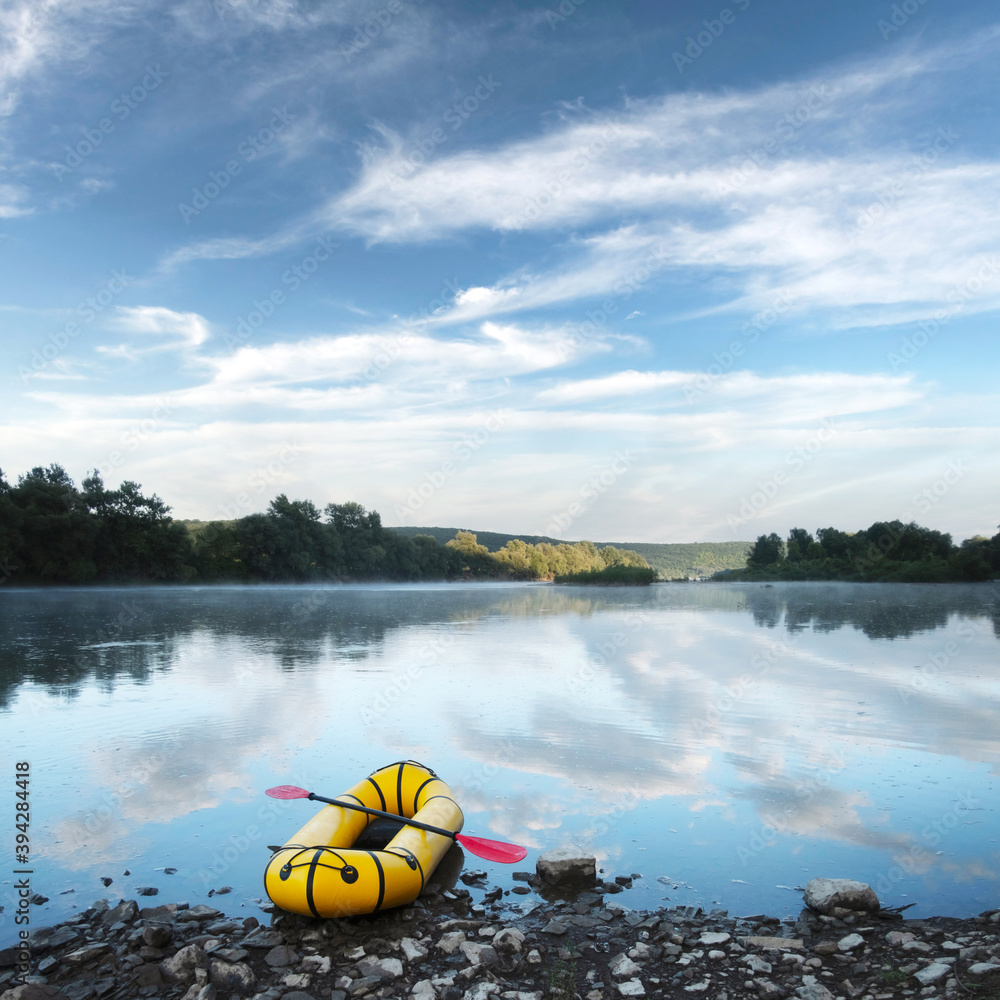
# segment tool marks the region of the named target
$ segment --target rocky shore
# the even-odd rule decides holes
[[[430,885],[416,903],[376,916],[317,921],[278,911],[263,901],[260,916],[235,918],[207,905],[172,904],[144,907],[135,901],[101,901],[59,925],[31,932],[30,974],[22,982],[13,948],[0,955],[0,1000],[243,1000],[345,1000],[362,997],[425,1000],[541,1000],[551,997],[602,1000],[641,996],[715,1000],[953,1000],[1000,1000],[1000,909],[972,917],[905,920],[862,899],[857,910],[816,899],[794,919],[779,920],[762,914],[735,917],[720,909],[706,913],[690,906],[639,912],[626,906],[630,876],[541,897],[524,895],[542,884],[537,873],[515,873],[515,889],[487,888],[485,873],[465,872],[463,882],[485,892],[477,902],[468,888]]]

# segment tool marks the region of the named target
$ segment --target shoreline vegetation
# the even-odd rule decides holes
[[[263,583],[452,580],[551,580],[567,574],[596,573],[615,568],[642,568],[655,576],[655,572],[637,552],[588,542],[530,544],[515,538],[493,553],[470,532],[460,531],[444,544],[428,534],[411,538],[383,526],[379,514],[353,502],[327,504],[321,512],[310,500],[290,500],[283,493],[271,501],[265,513],[218,521],[177,521],[169,516],[170,508],[157,496],[143,496],[140,485],[126,480],[116,491],[107,489],[97,471],[84,479],[79,490],[61,466],[36,467],[11,486],[0,471],[0,583],[13,580],[26,585],[134,583]]]
[[[803,528],[792,528],[786,542],[776,533],[759,536],[747,556],[745,568],[715,573],[711,579],[718,581],[829,581],[907,583],[980,582],[1000,578],[1000,531],[990,539],[977,535],[955,546],[951,535],[898,520],[874,523],[869,528],[850,533],[830,527],[819,529],[815,538]]]
[[[647,585],[668,579],[677,582],[709,578],[716,581],[976,582],[1000,577],[1000,535],[969,538],[956,547],[950,535],[896,520],[851,533],[829,527],[811,533],[793,527],[786,542],[776,533],[759,536],[755,543],[707,543],[671,546],[639,543],[631,547],[483,533],[496,549],[483,545],[474,532],[457,529],[384,528],[379,514],[355,502],[329,503],[321,511],[312,501],[276,496],[264,512],[218,521],[174,520],[170,507],[156,495],[143,496],[140,485],[129,480],[110,491],[95,470],[78,488],[60,465],[34,468],[11,485],[0,470],[0,581],[27,585],[265,583],[492,580],[553,582],[561,584]]]

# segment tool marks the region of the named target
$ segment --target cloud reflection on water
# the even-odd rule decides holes
[[[896,854],[913,858],[910,873],[963,884],[995,883],[997,819],[991,806],[973,821],[964,812],[940,855],[924,833],[928,821],[947,814],[949,787],[979,789],[989,802],[986,771],[1000,766],[1000,678],[997,666],[997,604],[990,588],[819,585],[776,586],[696,585],[599,592],[532,585],[88,591],[0,594],[0,712],[14,708],[15,753],[31,752],[68,771],[78,788],[46,809],[51,818],[39,851],[68,871],[80,871],[172,839],[189,847],[193,872],[258,815],[264,783],[307,783],[306,772],[335,794],[387,760],[414,757],[434,765],[455,788],[477,833],[506,837],[540,850],[568,839],[589,842],[600,855],[637,865],[634,842],[655,850],[659,869],[714,871],[733,865],[745,884],[791,880],[770,874],[792,857],[824,859],[828,845],[864,852],[856,863],[889,872]],[[108,795],[143,774],[96,831],[86,826]],[[284,840],[308,814],[303,809],[268,827],[271,842]],[[946,779],[929,797],[919,781],[933,773]],[[39,727],[48,727],[48,746],[39,743]],[[255,853],[239,863],[254,871]]]

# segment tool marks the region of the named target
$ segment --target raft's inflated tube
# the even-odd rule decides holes
[[[368,913],[413,902],[455,840],[451,837],[405,825],[383,850],[358,850],[351,847],[373,818],[362,812],[328,804],[272,855],[265,871],[265,888],[270,899],[282,909],[313,917],[338,917]],[[334,797],[460,833],[465,818],[448,785],[428,768],[411,760],[384,766],[346,792]]]

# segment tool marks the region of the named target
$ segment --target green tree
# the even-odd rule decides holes
[[[786,555],[786,561],[793,563],[797,563],[805,559],[814,541],[812,535],[803,528],[793,528],[789,533]]]
[[[747,558],[747,566],[757,568],[780,564],[784,558],[784,544],[780,536],[773,532],[769,535],[760,535],[757,539]]]
[[[21,549],[13,554],[16,561],[22,567],[26,578],[46,582],[82,582],[95,578],[97,571],[93,556],[95,539],[99,529],[99,521],[90,514],[86,503],[71,479],[60,465],[52,464],[48,468],[38,467],[19,477],[18,484],[7,492],[11,503],[21,511]]]
[[[193,547],[186,528],[169,517],[170,508],[155,494],[149,497],[142,496],[140,484],[125,480],[117,490],[107,490],[99,473],[95,470],[83,483],[82,498],[99,523],[94,549],[98,578],[115,580],[176,580],[184,578],[193,559]]]

